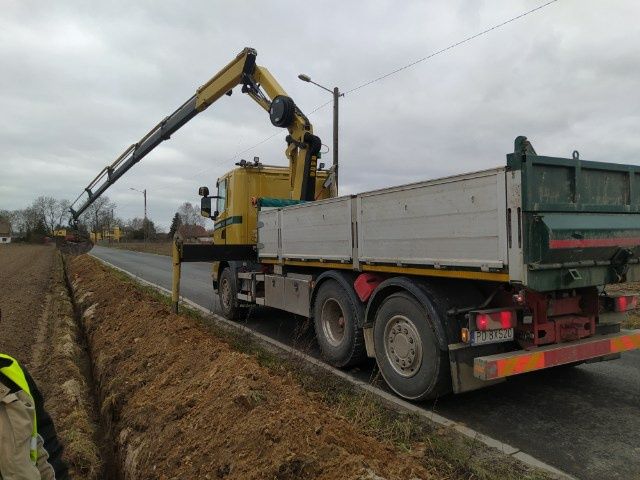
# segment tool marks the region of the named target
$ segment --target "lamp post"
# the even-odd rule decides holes
[[[147,191],[145,188],[143,191],[130,187],[130,190],[132,190],[143,194],[144,198],[144,211],[143,232],[145,244],[147,241],[147,236],[148,238],[147,230],[148,226],[147,213]]]
[[[338,133],[339,111],[339,97],[344,96],[344,93],[340,93],[338,86],[330,89],[319,84],[311,80],[309,76],[305,74],[301,74],[297,77],[304,82],[312,83],[333,95],[333,172],[334,180],[332,186],[334,196],[338,196],[338,162],[339,158],[338,145]]]

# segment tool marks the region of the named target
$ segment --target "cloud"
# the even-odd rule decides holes
[[[295,78],[301,71],[329,87],[337,84],[344,91],[536,6],[529,0],[496,3],[477,0],[326,2],[305,9],[295,2],[222,1],[44,2],[5,1],[0,26],[0,104],[4,113],[0,117],[0,208],[22,208],[39,194],[73,199],[96,173],[186,99],[246,45],[257,48],[259,63],[267,67],[306,113],[330,99],[327,93]],[[640,32],[636,27],[637,7],[633,2],[561,1],[460,47],[344,97],[341,101],[340,146],[342,192],[347,193],[502,165],[516,135],[529,135],[539,153],[567,156],[577,148],[586,159],[638,163],[640,99],[637,89],[640,66],[637,56]],[[141,198],[128,188],[148,189],[150,217],[166,228],[179,204],[185,201],[197,202],[197,188],[204,183],[210,186],[241,157],[250,159],[257,154],[265,163],[285,165],[283,132],[241,155],[237,154],[277,132],[261,109],[238,91],[213,105],[142,161],[108,191],[122,217],[141,216]],[[331,146],[331,105],[311,115],[316,133]],[[331,153],[322,160],[331,163]]]

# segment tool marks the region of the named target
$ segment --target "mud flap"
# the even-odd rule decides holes
[[[499,351],[496,345],[490,345],[471,347],[465,344],[454,344],[449,346],[449,355],[451,372],[452,388],[455,394],[479,389],[502,382],[506,379],[486,380],[481,380],[475,377],[473,372],[474,364],[474,358],[479,356],[495,354]]]

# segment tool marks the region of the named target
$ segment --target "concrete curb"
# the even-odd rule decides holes
[[[485,435],[464,425],[422,408],[385,391],[352,377],[348,374],[276,340],[235,322],[229,320],[203,307],[188,299],[181,297],[181,303],[209,316],[217,323],[251,335],[266,344],[337,376],[360,389],[376,396],[386,404],[398,411],[413,414],[439,425],[452,428],[467,437],[510,456],[527,465],[542,470],[558,479],[567,480],[579,480],[574,477],[521,451],[520,449]],[[153,288],[166,295],[171,296],[171,290],[151,282],[96,256],[88,254],[109,267],[126,274],[141,284]]]

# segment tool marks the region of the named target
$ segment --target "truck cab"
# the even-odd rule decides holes
[[[257,201],[261,198],[276,199],[286,201],[291,200],[291,187],[289,167],[264,165],[255,160],[253,163],[241,162],[239,167],[228,172],[217,180],[217,192],[215,196],[215,209],[210,216],[214,222],[214,244],[242,245],[247,244],[256,244]],[[318,170],[316,180],[316,191],[318,195],[316,199],[328,198],[329,192],[323,185],[327,178],[329,172],[325,170]]]
[[[202,187],[199,193],[204,194],[201,200],[201,214],[212,219],[214,223],[213,245],[245,248],[257,245],[257,214],[260,202],[266,201],[281,206],[302,203],[298,200],[291,199],[292,185],[289,167],[268,165],[264,165],[256,158],[253,162],[239,161],[238,167],[230,171],[216,181],[217,191],[215,196],[208,196],[208,188]],[[230,259],[222,261],[212,261],[212,279],[214,291],[218,291],[223,312],[232,318],[240,306],[236,297],[237,275],[238,271],[256,269],[260,268],[257,262]],[[330,189],[325,185],[331,173],[320,164],[315,180],[316,200],[330,198]],[[224,288],[220,289],[221,282]]]

